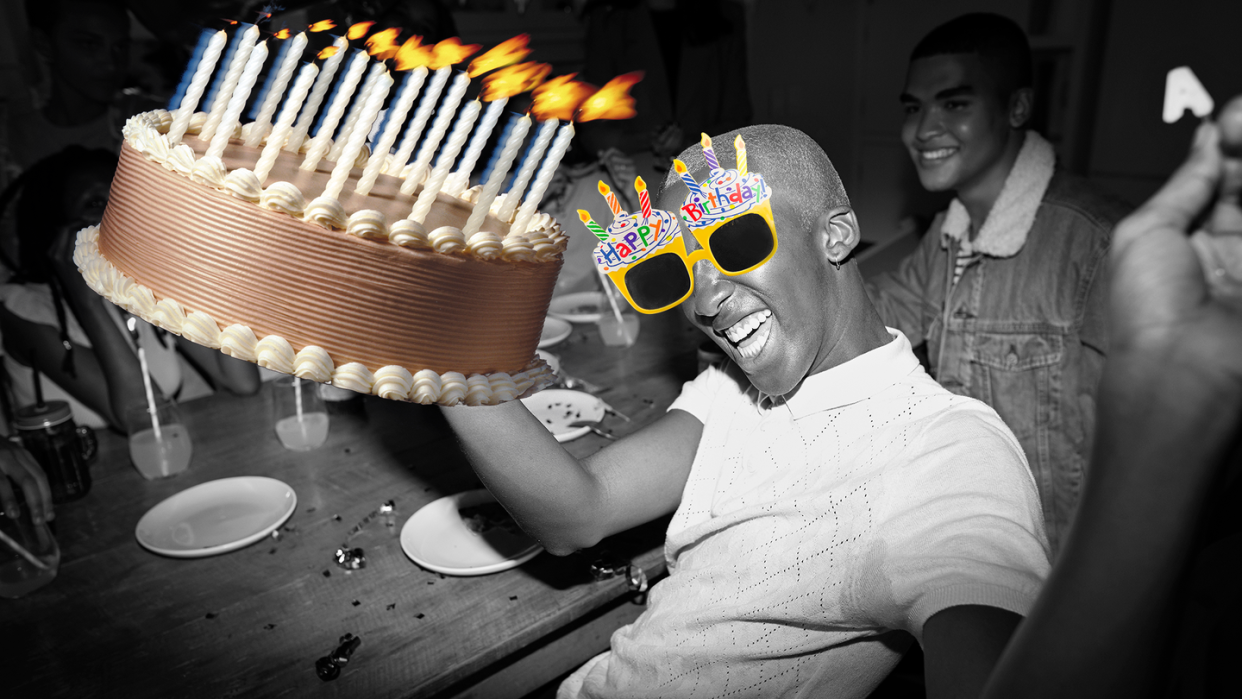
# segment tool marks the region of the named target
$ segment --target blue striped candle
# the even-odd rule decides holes
[[[493,149],[491,155],[482,172],[478,181],[481,183],[485,183],[489,181],[491,171],[504,149],[504,145],[507,143],[509,136],[521,115],[515,112],[509,112],[506,119],[506,123],[499,136],[497,142],[497,147]],[[517,170],[511,170],[516,175]]]
[[[212,37],[216,32],[209,29],[203,29],[200,33],[200,37],[190,59],[187,64],[179,83],[170,100],[167,109],[172,112],[180,107],[181,102]]]
[[[347,70],[340,73],[329,94],[327,99],[322,103],[326,105],[332,105],[344,81],[344,77],[349,71]],[[321,126],[327,114],[330,110],[325,107],[320,113],[314,125],[313,136],[318,138]],[[350,64],[358,54],[363,53],[363,49],[354,49],[351,53],[349,58],[345,60],[346,66]]]

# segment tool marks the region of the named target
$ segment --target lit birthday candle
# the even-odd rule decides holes
[[[268,49],[265,41],[250,50],[250,55],[231,98],[218,125],[217,130],[212,139],[206,155],[218,158],[222,156],[255,83],[267,57]]]
[[[572,121],[561,127],[546,157],[532,186],[531,192],[520,208],[508,235],[520,235],[524,233],[556,171],[573,138],[575,131]]]
[[[506,96],[489,103],[487,108],[483,113],[483,117],[474,133],[458,168],[447,181],[446,192],[457,196],[469,183],[469,179],[478,158],[508,101]]]
[[[342,151],[340,157],[337,161],[322,196],[332,199],[338,199],[345,183],[372,127],[394,82],[386,70],[380,75],[362,107],[357,123]],[[382,62],[376,65],[383,66]]]
[[[508,222],[516,210],[519,202],[544,153],[551,142],[559,122],[554,118],[542,123],[535,139],[497,215],[500,220]]]
[[[522,116],[512,129],[481,193],[463,230],[463,235],[467,241],[474,233],[478,232],[508,174],[510,168],[528,133],[531,123],[530,116]]]
[[[171,112],[175,112],[181,104],[189,86],[201,63],[211,40],[215,33],[208,29],[202,29],[195,47],[172,96],[169,101],[167,109]]]
[[[684,162],[674,158],[673,166],[675,171],[680,177],[689,189],[691,193],[703,198],[703,194],[701,189],[692,175],[690,175],[687,167]]]
[[[436,112],[436,117],[414,164],[402,185],[400,191],[404,194],[412,194],[428,167],[450,125],[469,84],[469,79],[465,73],[458,73],[443,103]]]
[[[480,99],[490,103],[479,125],[456,172],[451,176],[447,190],[451,194],[458,194],[468,186],[471,174],[510,97],[535,88],[551,71],[551,65],[529,62],[503,68],[484,78]],[[476,63],[490,57],[485,54],[471,64],[468,74],[473,77]]]
[[[736,165],[740,177],[745,178],[748,173],[746,144],[740,134],[735,137],[734,145],[736,156]]]
[[[305,158],[300,166],[301,170],[313,172],[330,147],[330,142],[339,121],[350,101],[369,60],[369,56],[365,52],[356,51],[337,90],[330,99],[328,110],[316,136],[313,140]]]
[[[473,100],[462,109],[451,135],[446,143],[435,168],[428,179],[408,218],[420,224],[424,224],[427,216],[450,170],[462,148],[481,110],[481,103],[477,100]]]
[[[210,109],[209,115],[199,135],[200,140],[211,141],[222,120],[243,72],[248,64],[249,58],[260,35],[260,31],[257,26],[252,25],[243,32],[242,37],[234,53],[222,83],[216,93]]]
[[[267,134],[268,129],[289,83],[299,63],[308,40],[304,32],[287,41],[283,49],[283,57],[277,69],[274,79],[270,82],[258,113],[251,128],[251,132],[244,145],[255,148]]]
[[[302,67],[286,102],[280,113],[275,126],[254,169],[254,173],[261,184],[265,181],[281,149],[283,143],[290,133],[294,119],[298,112],[319,71],[318,67],[313,64],[308,64]]]
[[[606,230],[592,219],[590,212],[579,208],[578,213],[580,219],[591,233],[595,234],[601,241],[608,241],[608,236]]]
[[[169,145],[174,146],[179,144],[196,109],[217,62],[227,42],[227,34],[222,29],[212,36],[200,60],[179,107],[176,112],[168,134]]]
[[[388,115],[388,120],[372,154],[354,191],[364,195],[369,193],[385,164],[390,150],[398,135],[413,102],[419,93],[428,73],[426,67],[420,66],[407,74],[397,98]]]
[[[598,191],[605,199],[615,219],[623,214],[622,208],[616,195],[612,193],[610,187],[600,179],[597,186]]]
[[[382,61],[377,61],[371,65],[370,71],[357,100],[355,100],[337,137],[334,141],[326,156],[328,160],[336,162],[341,159],[341,155],[353,132],[358,125],[365,105],[374,91],[378,89],[382,76],[386,74],[386,67]]]
[[[341,35],[335,41],[333,45],[322,50],[318,57],[323,58],[330,49],[336,49],[328,54],[323,67],[320,71],[309,97],[285,145],[285,150],[294,153],[299,151],[305,139],[312,121],[317,113],[341,63],[347,54],[348,39]]]
[[[638,194],[640,204],[641,214],[644,219],[651,217],[652,213],[652,207],[650,201],[650,195],[647,189],[645,182],[641,177],[637,177],[635,181],[635,188]]]
[[[721,169],[713,150],[711,138],[705,133],[701,133],[701,146],[704,157],[709,167],[710,171],[715,171]]]
[[[422,135],[427,123],[452,72],[451,66],[444,66],[434,71],[431,81],[428,85],[419,107],[405,132],[400,144],[388,165],[385,173],[399,177],[402,170],[408,162],[409,158]]]

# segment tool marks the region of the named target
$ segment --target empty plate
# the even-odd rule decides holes
[[[551,301],[548,311],[550,315],[567,321],[581,323],[592,323],[598,321],[602,312],[608,308],[608,301],[602,292],[578,292],[555,297]]]
[[[546,317],[539,341],[537,347],[542,348],[550,346],[560,342],[568,338],[572,331],[572,327],[569,322],[553,317]]]
[[[590,433],[590,425],[574,427],[571,423],[584,422],[598,422],[605,416],[606,406],[603,401],[592,395],[578,391],[562,389],[549,389],[521,399],[528,409],[554,435],[558,442],[566,442]]]
[[[402,549],[410,559],[424,568],[448,575],[471,576],[488,574],[513,568],[531,559],[543,550],[536,541],[524,533],[487,490],[478,489],[441,498],[423,507],[407,520],[400,535]]]
[[[232,477],[199,484],[169,497],[150,509],[138,522],[135,533],[138,541],[143,547],[162,555],[181,558],[205,557],[239,549],[257,541],[268,535],[288,519],[296,508],[297,498],[292,488],[281,481],[265,477]]]

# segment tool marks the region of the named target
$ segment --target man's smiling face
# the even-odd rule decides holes
[[[905,88],[900,99],[906,114],[902,130],[902,139],[913,161],[922,184],[928,191],[955,191],[968,190],[996,176],[1003,182],[1008,170],[1004,165],[1004,153],[1011,129],[1010,110],[1007,99],[1001,95],[979,56],[972,54],[948,54],[917,58],[910,63]]]

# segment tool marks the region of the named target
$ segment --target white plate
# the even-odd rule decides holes
[[[590,426],[571,427],[570,424],[576,422],[598,422],[604,418],[606,406],[599,398],[583,392],[563,389],[548,389],[521,400],[531,412],[543,423],[559,442],[566,442],[590,433]]]
[[[572,333],[572,326],[567,322],[558,318],[550,317],[546,317],[539,341],[537,347],[542,348],[556,344],[566,339]]]
[[[480,489],[456,494],[439,499],[419,509],[403,526],[400,537],[402,549],[410,559],[424,568],[448,575],[471,576],[488,574],[513,568],[531,559],[543,550],[538,543],[513,525],[513,531],[500,527],[494,527],[478,533],[471,531],[461,517],[458,509],[496,502],[488,490]]]
[[[537,350],[536,354],[545,361],[554,374],[559,374],[560,370],[560,360],[558,356],[545,350]]]
[[[297,498],[292,488],[281,481],[265,477],[235,477],[211,481],[194,486],[167,498],[149,510],[138,522],[135,533],[138,541],[142,546],[156,553],[172,557],[187,558],[205,557],[239,549],[264,538],[288,519],[296,508]]]
[[[603,311],[608,308],[608,301],[602,292],[579,292],[552,298],[548,313],[553,316],[567,321],[579,323],[593,323],[598,321]]]

